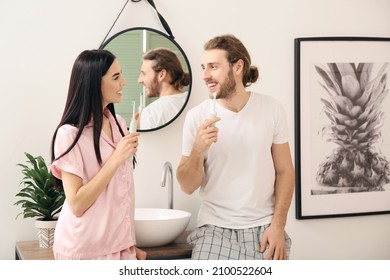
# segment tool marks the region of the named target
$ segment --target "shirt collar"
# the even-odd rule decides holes
[[[117,125],[115,120],[110,110],[106,108],[105,108],[103,112],[104,115],[109,119],[112,129],[114,144],[103,132],[101,135],[102,139],[103,139],[115,148],[116,145],[122,137],[122,136],[117,128]],[[92,117],[90,121],[85,127],[88,128],[93,127],[93,121]]]
[[[103,113],[105,116],[109,118],[111,124],[112,124],[112,120],[113,120],[115,124],[115,120],[114,120],[112,115],[110,111],[106,108],[104,108]],[[93,117],[91,117],[90,121],[86,125],[85,127],[93,127]]]

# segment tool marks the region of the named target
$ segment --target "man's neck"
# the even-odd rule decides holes
[[[241,111],[243,107],[247,104],[248,101],[250,96],[249,92],[246,91],[245,88],[242,88],[232,94],[229,98],[219,99],[218,100],[219,103],[224,107],[229,110],[233,112],[237,112]]]
[[[183,91],[176,89],[171,85],[165,85],[164,87],[164,84],[161,88],[160,95],[160,97],[165,96],[178,94],[183,93]]]

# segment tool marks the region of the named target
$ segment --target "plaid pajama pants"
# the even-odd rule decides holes
[[[188,236],[187,241],[193,246],[192,257],[193,260],[262,260],[266,257],[267,250],[262,253],[259,250],[264,231],[269,225],[245,229],[231,229],[223,228],[211,225],[205,225],[196,229]],[[285,233],[286,246],[288,259],[290,253],[291,243],[290,237]]]

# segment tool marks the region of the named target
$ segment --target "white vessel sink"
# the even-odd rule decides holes
[[[135,231],[137,247],[155,247],[167,245],[175,240],[184,232],[190,221],[191,213],[184,211],[175,209],[153,208],[135,208]]]

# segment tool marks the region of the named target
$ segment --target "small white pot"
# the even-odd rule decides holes
[[[57,221],[56,220],[52,221],[48,221],[36,220],[35,225],[38,229],[38,236],[39,244],[41,248],[51,248],[53,247],[54,239],[54,234]]]

